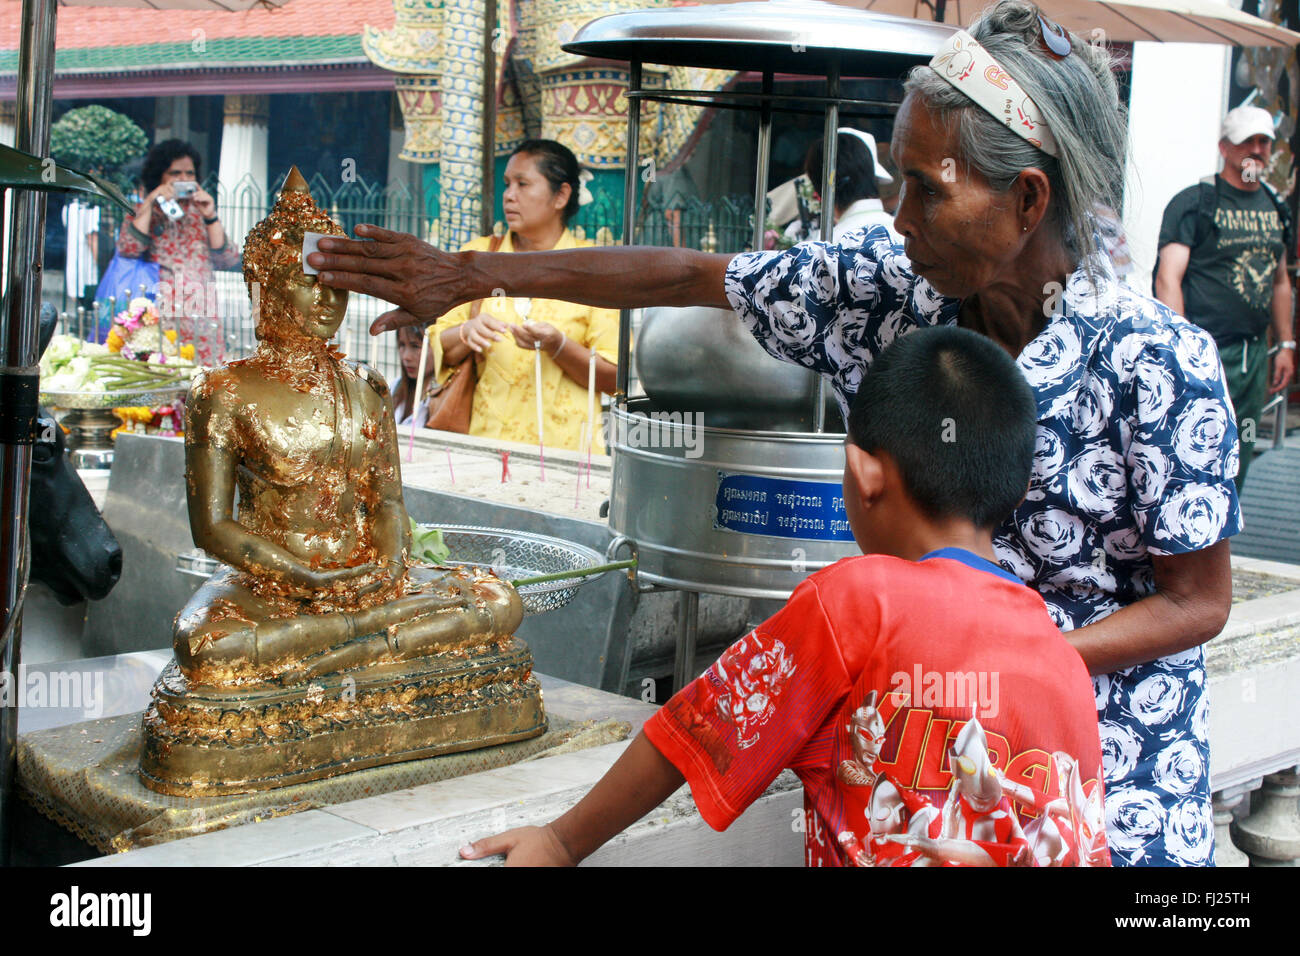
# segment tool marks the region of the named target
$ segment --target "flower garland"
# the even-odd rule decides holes
[[[106,342],[109,351],[128,359],[167,365],[168,358],[192,362],[195,352],[193,344],[184,344],[177,347],[177,336],[175,329],[162,330],[159,325],[160,316],[153,302],[146,297],[138,297],[131,300],[126,308],[114,317]]]

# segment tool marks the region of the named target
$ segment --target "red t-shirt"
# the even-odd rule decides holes
[[[672,698],[644,727],[649,740],[686,776],[702,816],[716,830],[726,829],[787,766],[804,781],[807,865],[1109,865],[1102,805],[1101,756],[1093,689],[1083,661],[1054,626],[1039,595],[991,563],[961,549],[944,549],[916,563],[878,554],[843,560],[803,581],[781,611],[733,645],[707,672]]]

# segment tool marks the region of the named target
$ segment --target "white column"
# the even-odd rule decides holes
[[[217,167],[219,183],[215,197],[227,240],[242,249],[249,229],[263,218],[271,186],[268,180],[268,140],[269,98],[265,95],[226,95],[224,102],[224,116],[220,157]],[[215,274],[219,310],[225,335],[234,355],[247,354],[255,345],[251,309],[241,273],[222,271]]]
[[[12,101],[0,101],[0,145],[16,147],[16,103]]]
[[[8,267],[8,256],[2,253],[10,248],[10,224],[12,220],[12,190],[5,190],[3,216],[4,227],[0,239],[0,285],[7,286],[7,278],[4,274]],[[0,101],[0,144],[11,147],[16,147],[16,101]]]
[[[1156,256],[1161,219],[1167,202],[1178,192],[1217,171],[1219,163],[1218,143],[1221,121],[1227,110],[1229,47],[1212,44],[1164,44],[1142,42],[1134,43],[1129,121],[1131,147],[1125,193],[1124,223],[1134,262],[1133,286],[1146,292]]]
[[[216,197],[223,225],[230,240],[242,248],[247,231],[265,215],[264,206],[271,185],[268,181],[268,141],[269,97],[262,95],[227,95],[225,99],[221,152],[218,167],[220,187]]]

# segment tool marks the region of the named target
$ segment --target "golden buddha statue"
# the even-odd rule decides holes
[[[303,233],[344,234],[315,204],[297,168],[291,170],[272,213],[247,234],[243,267],[257,319],[257,354],[204,373],[193,383],[186,409],[186,475],[189,513],[194,543],[229,566],[213,575],[178,614],[174,629],[175,662],[160,677],[145,718],[146,742],[141,774],[147,786],[172,794],[199,794],[264,789],[387,762],[479,747],[540,734],[546,726],[527,648],[512,636],[524,613],[515,589],[483,571],[426,567],[409,560],[410,530],[402,495],[398,440],[387,386],[375,371],[346,361],[330,342],[344,319],[349,294],[320,284],[302,270]]]

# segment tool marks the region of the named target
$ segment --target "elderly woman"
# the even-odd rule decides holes
[[[910,75],[894,129],[892,148],[904,181],[895,225],[906,241],[899,255],[879,228],[851,245],[803,244],[785,252],[710,255],[684,250],[625,249],[501,257],[446,255],[406,237],[365,227],[378,242],[322,241],[322,281],[380,296],[401,306],[376,322],[376,329],[435,318],[453,302],[480,296],[506,281],[523,294],[563,296],[607,306],[708,304],[733,307],[770,353],[824,373],[844,403],[855,392],[865,367],[894,338],[926,325],[955,322],[991,337],[1013,355],[1037,395],[1039,430],[1032,480],[1025,499],[994,536],[999,559],[1036,590],[1094,675],[1106,773],[1108,834],[1115,863],[1209,865],[1213,854],[1203,645],[1224,626],[1232,596],[1227,538],[1241,528],[1233,481],[1237,466],[1236,431],[1212,340],[1166,307],[1118,286],[1093,232],[1093,210],[1101,204],[1117,209],[1125,162],[1124,122],[1107,54],[1048,22],[1025,0],[1003,0]]]

